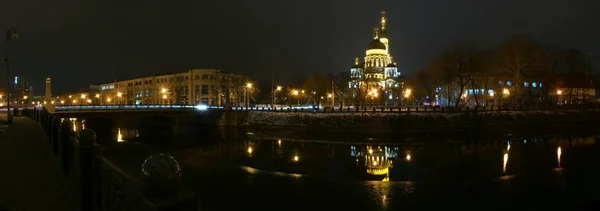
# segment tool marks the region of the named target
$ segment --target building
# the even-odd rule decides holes
[[[359,58],[355,58],[354,64],[350,70],[349,91],[349,97],[354,100],[354,104],[358,106],[368,100],[374,101],[385,104],[387,106],[397,106],[403,95],[403,84],[401,74],[398,70],[397,66],[391,55],[387,33],[385,12],[382,12],[380,25],[374,29],[373,39],[369,44],[366,50],[366,54],[362,62]]]
[[[596,100],[596,89],[598,85],[597,78],[593,75],[584,74],[566,73],[558,74],[552,77],[548,81],[549,87],[548,91],[548,95],[559,105],[570,104],[578,104],[587,103],[591,101]]]
[[[79,104],[84,103],[102,105],[116,104],[131,105],[168,105],[172,104],[187,105],[195,105],[199,104],[219,106],[232,105],[243,105],[244,87],[249,78],[243,75],[224,72],[217,69],[191,69],[185,72],[164,74],[125,80],[120,80],[108,83],[94,85],[90,85],[89,91],[84,91],[78,95],[79,101],[71,99],[61,100],[61,102]]]
[[[28,81],[22,78],[23,77],[16,76],[12,82],[10,91],[10,95],[11,103],[18,104],[27,104],[31,95],[33,95],[33,90],[32,86],[29,85]],[[3,90],[2,93],[2,101],[5,101],[5,90]],[[6,102],[2,102],[3,104]]]

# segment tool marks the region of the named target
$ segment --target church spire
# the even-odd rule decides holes
[[[360,58],[356,57],[354,63],[355,65],[359,65],[359,59]]]
[[[386,22],[385,11],[382,11],[381,14],[381,30],[385,30],[386,28]]]
[[[379,39],[379,28],[375,27],[374,30],[374,39]]]

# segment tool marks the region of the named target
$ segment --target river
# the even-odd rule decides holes
[[[259,137],[252,131],[218,128],[184,128],[176,135],[172,131],[125,128],[114,128],[110,134],[98,134],[100,141],[109,146],[104,154],[118,165],[135,175],[139,175],[141,163],[150,155],[160,153],[170,154],[178,160],[183,170],[182,182],[200,195],[202,210],[239,210],[243,209],[272,210],[415,210],[450,209],[489,210],[523,209],[578,210],[595,207],[600,197],[600,153],[597,134],[589,133],[584,135],[556,137],[532,136],[515,139],[478,140],[472,137],[436,138],[436,140],[409,140],[390,140],[359,137],[350,138],[342,134],[336,137],[306,139],[306,134],[297,139],[287,133],[283,135],[279,132],[269,138],[263,134]]]

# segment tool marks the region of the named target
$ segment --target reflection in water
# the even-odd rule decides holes
[[[121,128],[118,128],[117,138],[117,142],[123,142],[126,140],[123,140],[123,137],[121,133]]]
[[[561,168],[561,160],[562,150],[560,146],[559,146],[557,150],[557,154],[558,168]]]
[[[69,119],[72,123],[72,128],[74,132],[77,132],[78,131],[77,128],[78,130],[77,125],[77,118],[69,118]]]
[[[205,206],[212,206],[220,210],[241,210],[223,199],[222,195],[258,209],[271,210],[271,205],[286,209],[300,202],[309,210],[318,210],[324,206],[338,206],[333,210],[399,210],[407,204],[421,206],[426,209],[438,206],[458,207],[464,204],[471,205],[482,196],[486,199],[474,203],[489,208],[492,202],[496,204],[514,204],[512,196],[532,195],[538,197],[571,197],[573,183],[592,184],[589,190],[600,188],[596,178],[600,178],[598,150],[595,139],[531,139],[526,143],[522,140],[455,144],[449,143],[419,144],[420,145],[316,142],[296,142],[276,137],[269,140],[246,139],[190,148],[179,151],[170,151],[180,162],[186,173],[182,179],[184,184],[194,189],[207,199]],[[553,173],[548,169],[563,165],[563,158],[567,160],[570,175]],[[560,187],[553,183],[557,176],[564,181]],[[498,168],[500,156],[503,162],[502,173]],[[506,171],[510,154],[511,172]],[[569,150],[566,157],[562,158],[562,150]],[[506,197],[492,197],[503,193]],[[139,171],[138,163],[133,170]],[[580,193],[572,197],[581,197]]]
[[[506,169],[508,160],[508,157],[509,155],[507,151],[505,154],[504,152],[503,161],[503,173],[506,173]]]

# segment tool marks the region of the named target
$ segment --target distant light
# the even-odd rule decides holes
[[[196,109],[201,110],[207,110],[208,108],[208,106],[204,105],[199,105],[195,106]]]
[[[248,147],[247,152],[250,154],[252,154],[253,150],[252,147]]]
[[[299,161],[299,156],[295,155],[297,156],[294,156],[294,161],[297,162]]]

